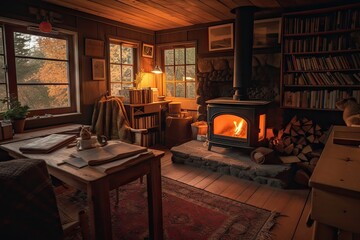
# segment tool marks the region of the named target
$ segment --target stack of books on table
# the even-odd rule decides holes
[[[45,137],[39,138],[34,139],[33,141],[20,147],[19,149],[22,153],[29,154],[44,154],[49,153],[67,145],[72,142],[76,139],[76,135],[62,134],[52,134]]]

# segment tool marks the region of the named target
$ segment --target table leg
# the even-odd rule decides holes
[[[313,240],[337,240],[337,229],[328,225],[315,221],[315,224],[313,232]]]
[[[90,182],[88,189],[89,212],[90,228],[92,239],[99,239],[103,240],[108,239],[112,239],[111,218],[110,202],[108,181],[102,179],[98,181]]]
[[[162,203],[162,194],[161,179],[161,175],[160,156],[155,159],[151,160],[150,167],[150,172],[147,176],[148,203],[149,221],[149,229],[150,239],[155,240],[163,240],[163,226]]]

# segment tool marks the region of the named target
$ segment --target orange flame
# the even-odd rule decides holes
[[[243,125],[244,121],[245,120],[241,119],[238,124],[235,120],[234,123],[235,127],[234,131],[234,135],[237,136],[242,136],[243,134]]]

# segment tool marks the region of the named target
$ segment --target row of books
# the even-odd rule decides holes
[[[134,118],[134,128],[138,129],[142,129],[146,128],[146,129],[158,126],[159,125],[159,121],[157,113],[156,115],[150,115],[138,117]]]
[[[352,92],[337,90],[320,90],[316,91],[298,91],[294,92],[290,91],[284,91],[283,106],[287,107],[306,108],[329,109],[336,109],[336,102],[342,98],[346,98],[351,96],[356,98],[359,103],[360,101],[360,90],[353,90]]]
[[[156,132],[150,132],[146,134],[143,135],[142,138],[141,146],[149,147],[154,145],[160,142],[160,134],[157,130]]]
[[[338,35],[328,35],[324,36],[307,36],[306,38],[290,39],[284,41],[284,53],[305,52],[313,52],[334,51],[354,49],[360,49],[360,43],[356,42],[355,39],[344,35],[336,36]]]
[[[318,73],[310,72],[306,72],[304,73],[292,73],[284,74],[283,79],[283,83],[286,85],[299,85],[303,86],[303,85],[326,86],[351,85],[360,85],[360,73],[352,73],[330,72]]]
[[[331,31],[335,30],[348,29],[355,29],[360,27],[360,10],[357,8],[352,8],[354,9],[341,10],[334,12],[329,13],[322,15],[311,15],[303,17],[291,17],[285,19],[285,23],[284,32],[286,34],[313,33]]]
[[[286,69],[290,71],[313,70],[332,70],[355,69],[360,69],[360,53],[353,53],[355,54],[331,56],[326,56],[318,57],[320,56],[305,57],[301,57],[293,55],[286,57]]]
[[[124,98],[123,102],[125,103],[136,104],[140,104],[151,103],[158,100],[157,99],[158,94],[156,88],[152,88],[148,87],[150,88],[136,89],[123,89],[119,90],[119,95],[123,97]]]

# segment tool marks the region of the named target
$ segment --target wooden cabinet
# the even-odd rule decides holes
[[[346,6],[292,13],[283,15],[282,34],[281,99],[281,106],[284,108],[291,108],[325,110],[336,110],[335,102],[342,97],[353,96],[360,102],[360,3]]]
[[[146,129],[149,131],[143,135],[141,145],[148,147],[163,142],[164,130],[162,125],[163,119],[163,114],[167,109],[167,105],[169,101],[164,101],[160,102],[156,102],[143,104],[124,104],[130,123],[132,128],[137,129]]]
[[[359,239],[351,237],[360,237],[360,147],[352,145],[342,145],[334,143],[334,134],[348,135],[353,139],[360,141],[360,128],[340,126],[334,126],[328,138],[327,142],[315,169],[310,179],[309,185],[312,187],[312,195],[311,216],[315,221],[314,236],[314,240],[321,240]],[[350,238],[340,237],[340,236],[351,236]]]

